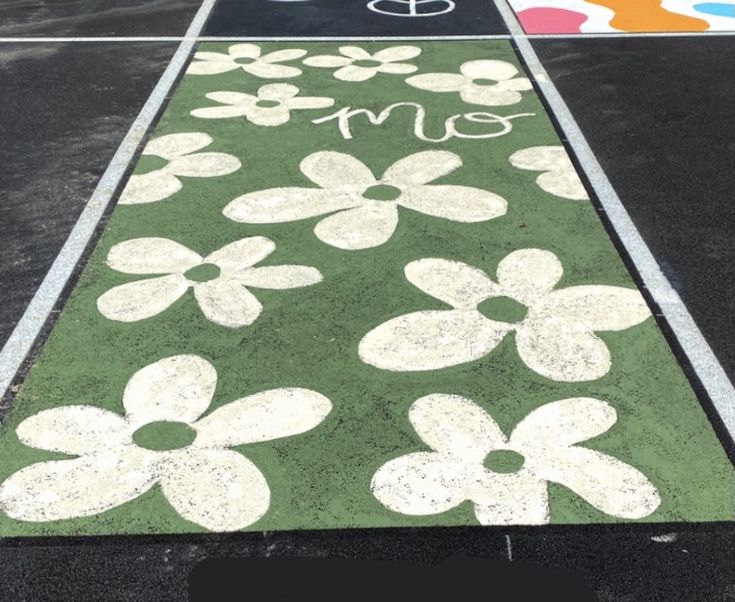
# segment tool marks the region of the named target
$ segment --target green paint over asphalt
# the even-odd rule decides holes
[[[393,373],[363,364],[356,350],[363,335],[387,320],[412,311],[447,308],[406,281],[403,268],[410,261],[432,256],[464,262],[494,275],[499,261],[514,250],[532,247],[554,251],[566,268],[559,287],[589,284],[635,286],[591,204],[560,199],[538,188],[535,172],[513,169],[507,158],[519,149],[560,142],[535,93],[525,92],[520,103],[500,108],[464,104],[456,93],[433,93],[406,86],[403,76],[381,74],[364,83],[335,80],[332,69],[306,67],[293,60],[305,73],[286,82],[299,86],[301,95],[335,97],[335,108],[294,111],[287,125],[261,128],[241,118],[206,120],[190,116],[192,109],[216,105],[204,95],[219,89],[251,93],[275,80],[261,80],[239,69],[218,75],[184,77],[154,133],[207,132],[215,141],[204,151],[230,153],[242,160],[242,170],[215,178],[181,178],[184,188],[163,202],[116,208],[37,362],[31,370],[0,432],[0,475],[3,479],[31,463],[65,458],[20,444],[15,430],[21,421],[46,408],[85,403],[123,414],[122,393],[132,373],[164,357],[184,353],[200,355],[216,367],[219,379],[211,410],[246,395],[278,387],[303,387],[325,394],[335,407],[323,423],[301,435],[234,448],[260,468],[271,489],[270,510],[247,530],[478,524],[470,501],[433,516],[406,516],[386,509],[370,493],[370,482],[377,469],[394,457],[427,449],[407,419],[408,409],[417,398],[434,393],[462,394],[484,408],[507,434],[531,411],[551,401],[572,397],[593,397],[608,401],[618,412],[618,422],[602,436],[583,444],[637,467],[658,487],[663,503],[646,521],[714,521],[735,519],[733,470],[696,397],[653,318],[625,331],[600,333],[613,357],[610,373],[593,382],[556,383],[529,370],[518,357],[512,332],[493,352],[474,362],[431,372]],[[302,159],[317,150],[351,153],[379,174],[400,158],[426,149],[452,151],[462,157],[463,166],[439,181],[489,190],[509,200],[507,216],[473,225],[430,217],[401,208],[397,231],[385,245],[352,253],[323,244],[312,231],[319,218],[279,224],[237,224],[221,213],[235,196],[277,186],[312,186],[298,168]],[[164,312],[138,323],[108,321],[97,311],[96,300],[109,289],[140,277],[123,275],[104,265],[111,246],[130,238],[169,237],[203,256],[246,236],[267,236],[278,246],[262,265],[300,264],[318,267],[324,277],[321,283],[300,289],[255,291],[265,310],[251,326],[230,330],[206,321],[190,292]],[[99,515],[45,523],[21,522],[0,514],[0,535],[35,535],[196,532],[202,528],[179,517],[156,486],[138,498]],[[309,122],[347,105],[377,112],[398,101],[419,102],[427,109],[427,135],[441,137],[446,118],[481,109],[502,115],[535,112],[537,117],[515,119],[511,135],[489,140],[451,140],[438,144],[424,143],[413,135],[414,109],[397,108],[383,126],[373,126],[363,118],[352,119],[352,140],[344,140],[332,121],[317,126]],[[519,63],[507,41],[417,43],[424,52],[412,61],[420,72],[454,72],[467,60],[489,58]],[[551,523],[608,523],[621,521],[602,513],[564,487],[551,484],[550,493]],[[338,43],[262,43],[263,53],[284,48],[304,48],[310,55],[337,54]],[[200,49],[227,53],[228,44],[204,44]],[[465,132],[483,133],[487,125],[464,123]],[[371,52],[397,43],[358,43]],[[142,160],[137,173],[150,172]]]

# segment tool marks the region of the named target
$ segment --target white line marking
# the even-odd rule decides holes
[[[511,540],[509,535],[505,534],[506,546],[506,551],[508,560],[512,562],[513,560],[513,553]]]
[[[185,37],[127,134],[121,143],[61,250],[10,337],[0,352],[0,398],[4,395],[28,354],[81,257],[139,145],[192,51],[197,37],[207,20],[216,0],[204,0],[190,25]]]
[[[275,42],[282,41],[294,42],[303,41],[374,41],[372,42],[409,40],[436,41],[486,40],[501,39],[506,40],[511,38],[511,34],[488,34],[486,35],[451,35],[429,36],[412,36],[408,35],[402,36],[274,36],[238,36],[232,37],[202,36],[198,40],[202,42],[249,41]]]
[[[647,289],[660,309],[706,390],[731,437],[735,440],[735,390],[715,355],[679,296],[669,283],[613,188],[566,104],[542,65],[506,0],[493,0],[504,19],[522,56],[579,161],[617,234],[636,267]]]
[[[88,42],[166,42],[197,41],[196,37],[189,38],[184,36],[150,36],[142,37],[105,36],[101,37],[0,37],[0,43],[65,43]]]

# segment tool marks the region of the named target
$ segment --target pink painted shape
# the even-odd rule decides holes
[[[587,15],[574,11],[564,9],[552,8],[538,7],[524,10],[519,12],[517,16],[526,33],[531,34],[554,34],[581,33],[580,26],[588,19]]]

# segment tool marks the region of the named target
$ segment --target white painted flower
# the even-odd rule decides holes
[[[512,154],[509,159],[511,164],[519,169],[544,172],[535,179],[540,188],[549,193],[562,198],[574,200],[590,200],[587,192],[576,171],[572,162],[563,146],[537,146],[520,150]]]
[[[412,59],[422,53],[419,47],[405,45],[386,48],[371,54],[358,46],[343,46],[339,48],[340,55],[321,55],[305,58],[304,64],[315,67],[338,68],[334,73],[334,77],[342,81],[357,82],[365,81],[374,77],[379,73],[392,74],[408,74],[416,71],[417,67],[411,64],[400,62]]]
[[[334,105],[334,99],[326,97],[298,97],[299,88],[291,84],[277,83],[265,85],[259,88],[256,95],[227,91],[219,91],[206,94],[207,98],[225,106],[200,108],[191,111],[191,115],[201,118],[210,119],[216,119],[245,116],[248,120],[257,125],[264,126],[279,126],[290,120],[292,110],[313,109],[330,107]]]
[[[561,484],[605,514],[623,519],[641,519],[653,513],[660,504],[660,495],[648,478],[637,469],[611,456],[577,445],[609,431],[617,420],[616,412],[608,403],[592,398],[571,398],[549,403],[528,414],[507,438],[493,419],[475,403],[461,396],[434,394],[418,399],[409,409],[409,418],[418,435],[431,450],[401,456],[383,465],[372,478],[371,489],[376,498],[389,509],[403,514],[421,516],[443,513],[468,500],[473,501],[476,518],[483,525],[536,525],[549,523],[550,518],[548,482]]]
[[[486,221],[506,214],[507,202],[500,196],[477,188],[454,185],[427,185],[433,181],[452,172],[463,164],[459,155],[445,151],[425,151],[410,155],[394,163],[378,180],[369,168],[351,155],[329,151],[320,151],[307,156],[300,164],[301,172],[320,188],[276,188],[248,193],[233,200],[224,210],[224,214],[234,221],[248,223],[279,223],[305,219],[325,214],[333,214],[319,222],[314,229],[316,236],[325,243],[342,249],[355,250],[376,247],[390,239],[398,223],[398,206],[434,216],[465,223]]]
[[[288,289],[312,285],[322,280],[322,275],[316,268],[299,265],[285,265],[253,267],[275,251],[275,243],[268,238],[255,236],[233,242],[203,258],[198,254],[172,240],[156,237],[132,239],[114,245],[108,254],[107,265],[113,269],[127,274],[152,275],[156,277],[131,282],[112,288],[98,298],[97,307],[104,316],[115,321],[132,322],[152,317],[164,311],[191,289],[198,304],[207,319],[219,325],[234,328],[251,325],[262,312],[262,305],[247,288]]]
[[[461,99],[467,103],[488,106],[504,106],[518,104],[522,99],[521,92],[531,90],[533,86],[527,77],[517,77],[518,69],[510,63],[498,60],[474,60],[463,63],[460,69],[460,73],[427,73],[409,77],[405,82],[414,87],[434,92],[459,92]]]
[[[195,53],[194,60],[189,66],[186,73],[194,75],[202,75],[219,74],[239,69],[257,77],[267,79],[289,78],[298,76],[302,74],[302,70],[296,67],[279,64],[283,62],[298,59],[306,55],[308,51],[301,49],[286,49],[276,51],[263,55],[261,49],[258,45],[249,43],[239,43],[229,46],[227,54],[208,51],[200,51]]]
[[[142,156],[154,156],[164,161],[165,165],[148,173],[132,175],[129,180],[119,199],[118,204],[127,205],[150,203],[164,200],[180,190],[183,186],[180,177],[215,177],[232,173],[241,167],[241,161],[236,157],[227,153],[213,152],[196,152],[212,144],[213,140],[209,135],[202,133],[181,133],[161,136],[148,142],[142,152]]]
[[[23,421],[17,428],[18,439],[29,447],[67,454],[77,458],[34,463],[10,476],[0,487],[0,508],[17,521],[44,522],[96,515],[136,499],[158,483],[167,500],[182,518],[213,531],[233,531],[245,528],[265,515],[270,505],[270,491],[265,478],[255,464],[241,454],[228,448],[301,434],[319,425],[331,411],[331,401],[316,391],[297,388],[274,389],[250,395],[224,405],[204,416],[216,391],[217,373],[210,363],[195,355],[179,355],[162,359],[136,372],[127,384],[123,398],[125,416],[90,405],[73,405],[44,410]]]
[[[591,285],[555,289],[563,274],[562,264],[552,252],[538,249],[522,249],[509,254],[498,265],[496,283],[479,269],[461,262],[435,258],[422,259],[409,263],[405,269],[407,279],[424,292],[449,305],[452,309],[418,311],[389,320],[371,331],[360,341],[359,354],[363,361],[379,368],[394,371],[419,371],[440,369],[476,360],[491,352],[508,333],[515,331],[515,342],[520,358],[531,370],[554,381],[575,382],[595,380],[605,375],[611,367],[611,357],[606,343],[594,333],[601,331],[620,331],[641,323],[650,316],[650,311],[638,290],[615,286]]]

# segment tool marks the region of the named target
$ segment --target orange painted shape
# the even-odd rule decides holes
[[[654,32],[681,31],[703,31],[709,29],[709,23],[703,20],[667,11],[661,7],[661,0],[587,0],[588,2],[604,6],[612,10],[616,13],[610,24],[614,28],[625,31]]]

